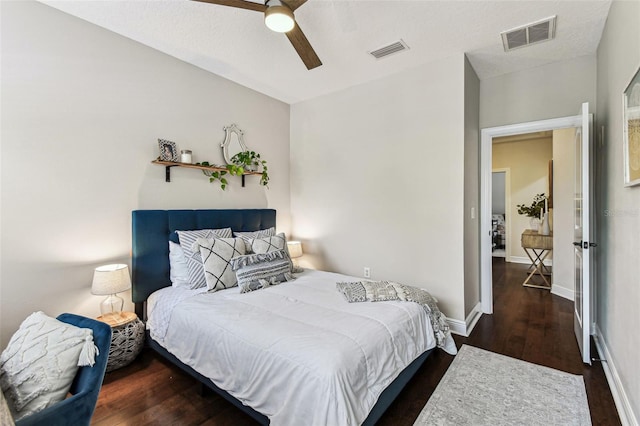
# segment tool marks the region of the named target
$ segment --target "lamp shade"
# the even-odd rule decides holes
[[[290,241],[288,242],[287,243],[287,247],[291,258],[297,258],[302,256],[303,254],[301,243],[300,241]]]
[[[92,284],[91,293],[97,295],[110,295],[125,291],[131,288],[131,281],[128,266],[125,264],[112,264],[101,266],[95,269]]]
[[[267,3],[267,8],[265,12],[265,23],[268,28],[276,32],[287,32],[293,29],[295,25],[294,16],[292,11],[278,0],[269,0]]]

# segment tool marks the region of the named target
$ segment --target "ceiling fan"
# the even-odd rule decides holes
[[[265,4],[256,3],[251,1],[243,0],[192,0],[201,2],[233,7],[243,9],[256,11],[264,13],[266,26],[270,29],[277,32],[284,32],[302,60],[308,70],[315,68],[323,64],[322,63],[302,31],[295,21],[293,12],[305,3],[308,0],[266,0]]]

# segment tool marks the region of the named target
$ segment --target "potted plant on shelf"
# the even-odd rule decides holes
[[[541,223],[541,217],[544,212],[546,207],[547,197],[544,193],[536,194],[533,199],[531,205],[519,204],[517,207],[518,214],[525,215],[530,218],[531,229],[538,230],[539,226]]]
[[[230,160],[232,164],[228,164],[225,166],[216,166],[207,162],[197,163],[197,165],[218,167],[222,170],[210,171],[203,170],[203,173],[208,176],[211,183],[218,181],[222,190],[226,189],[228,182],[225,177],[228,173],[235,176],[241,176],[246,172],[259,172],[261,175],[260,184],[267,187],[269,180],[268,169],[266,160],[262,160],[260,154],[253,151],[241,151],[233,156]]]
[[[264,186],[268,185],[269,180],[267,163],[266,160],[262,160],[260,154],[253,151],[247,151],[242,151],[234,155],[231,159],[232,164],[227,166],[227,168],[232,175],[241,175],[246,171],[256,172],[262,169],[261,174],[260,184]]]

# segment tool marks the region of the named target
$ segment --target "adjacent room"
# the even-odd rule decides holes
[[[640,375],[636,366],[640,321],[640,242],[640,0],[529,1],[199,0],[140,1],[1,1],[0,6],[0,424],[187,425],[442,425],[476,424],[639,425]]]

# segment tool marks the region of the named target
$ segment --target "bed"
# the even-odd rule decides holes
[[[218,393],[262,424],[375,424],[433,350],[436,341],[428,336],[432,327],[418,304],[398,302],[372,303],[347,303],[335,288],[335,282],[357,278],[315,271],[304,271],[295,280],[265,289],[242,294],[235,288],[210,293],[201,291],[188,294],[172,287],[169,277],[169,241],[179,242],[175,230],[232,228],[234,232],[255,231],[275,226],[276,212],[270,209],[245,209],[241,210],[139,210],[132,213],[132,295],[138,316],[145,319],[150,311],[152,329],[146,333],[149,346],[209,388]],[[160,314],[163,303],[168,306],[169,314]]]

